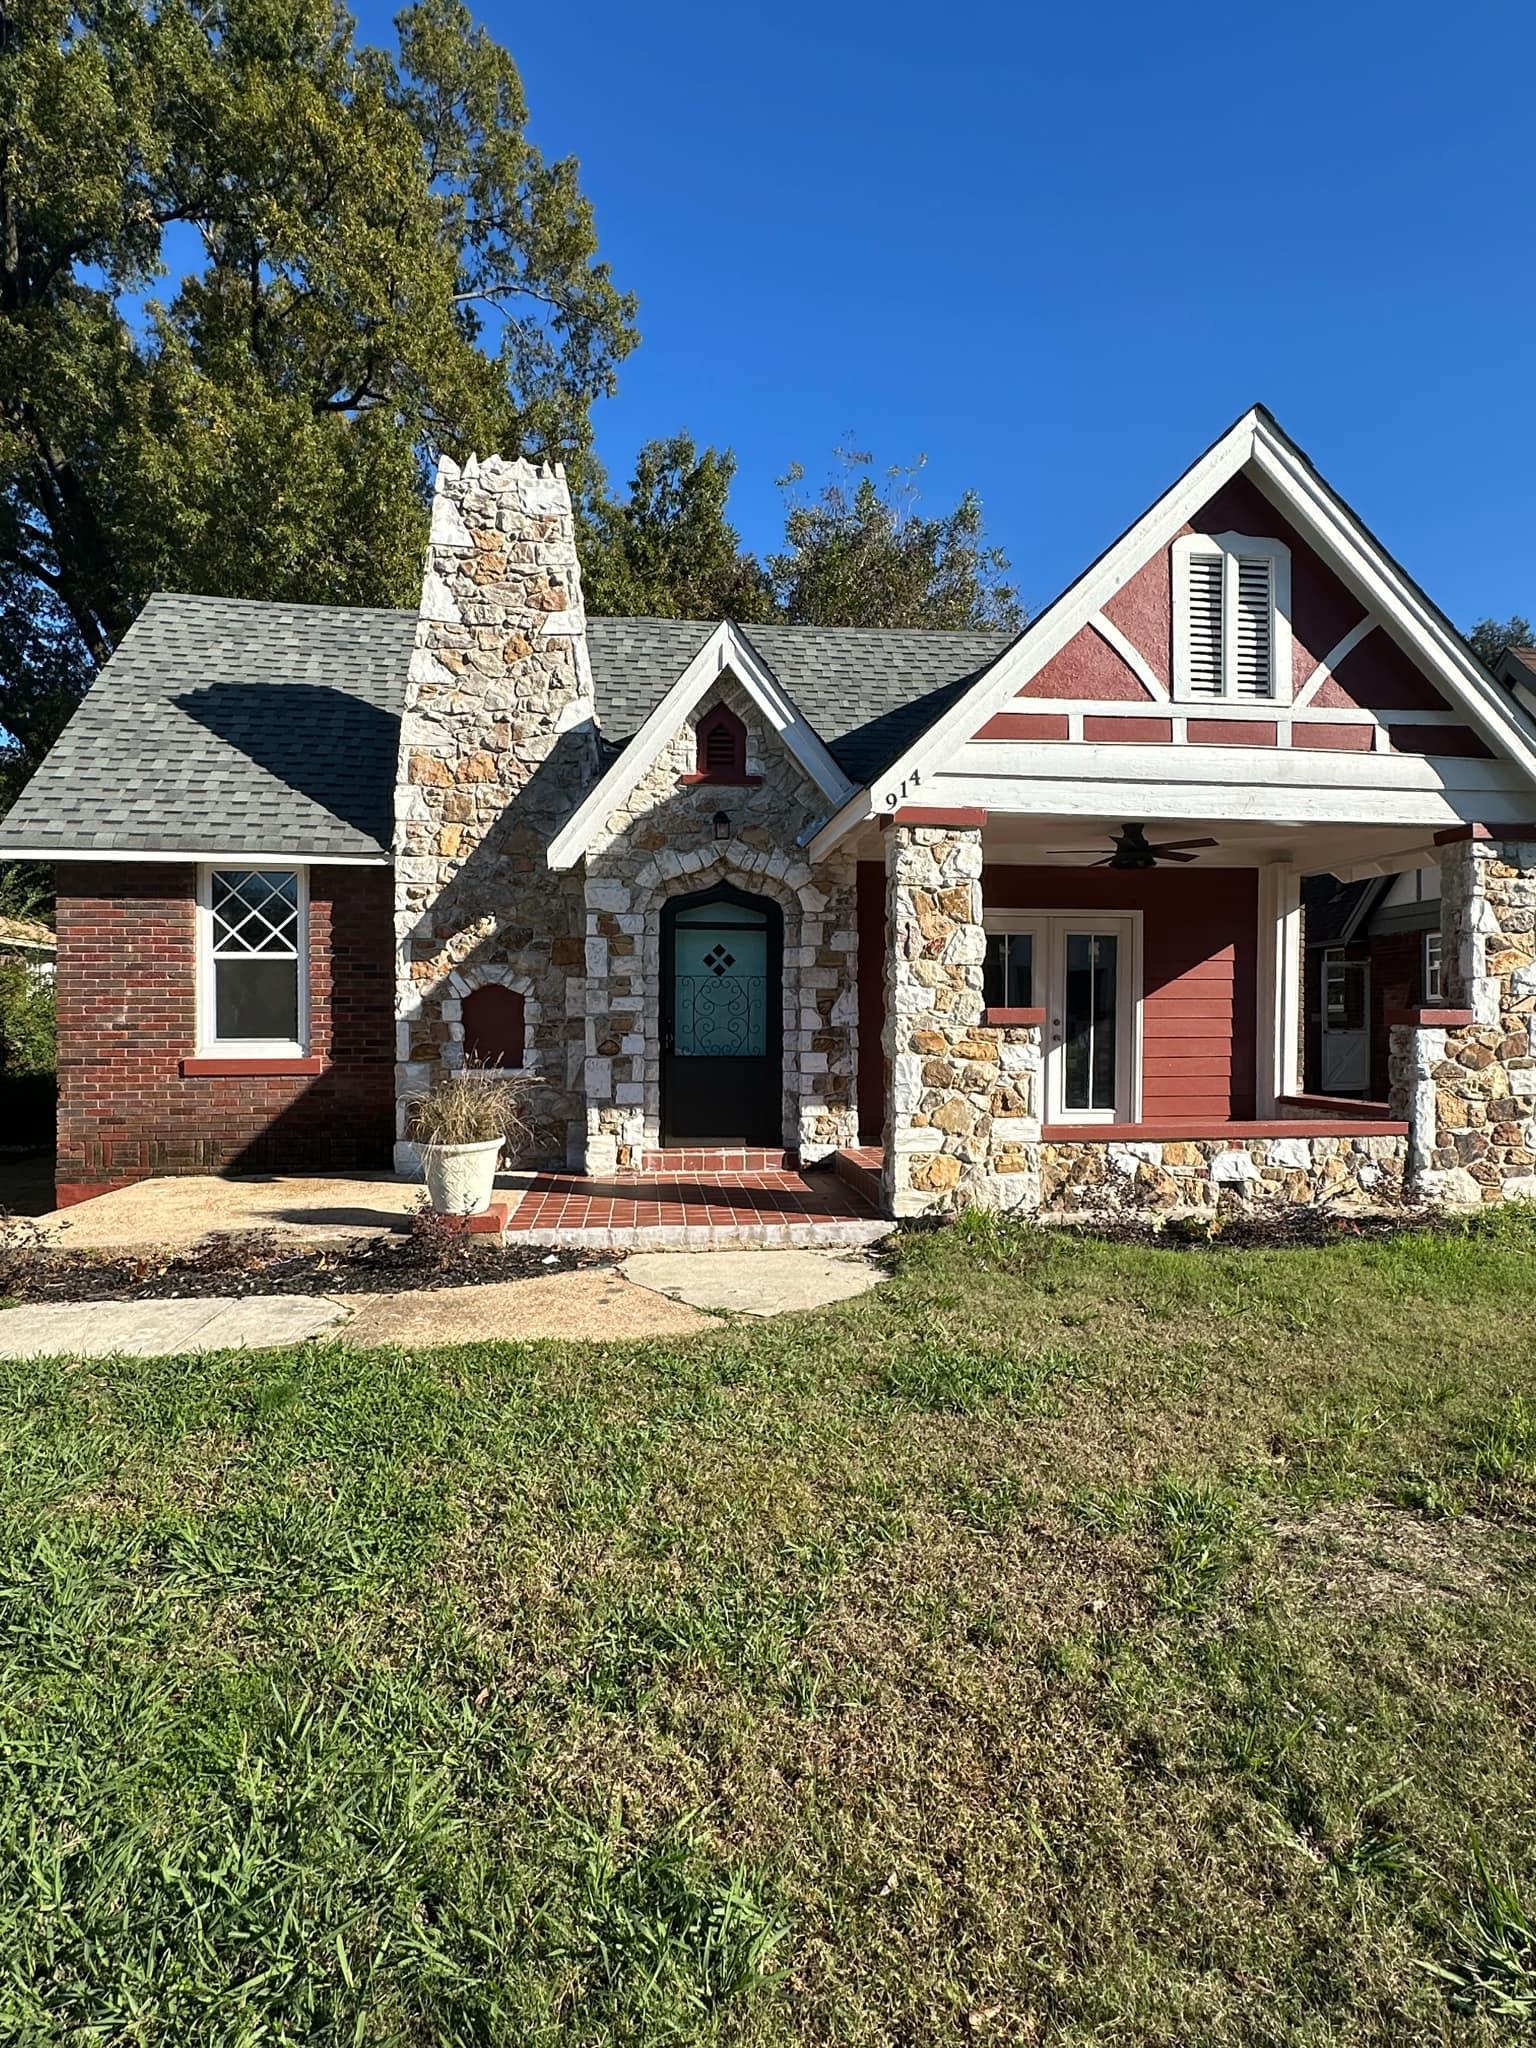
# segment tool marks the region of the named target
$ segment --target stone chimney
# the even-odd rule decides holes
[[[582,957],[583,912],[580,880],[551,873],[543,855],[550,836],[590,786],[597,767],[593,696],[572,506],[563,468],[471,457],[461,469],[444,457],[436,478],[426,563],[402,723],[395,812],[395,895],[398,1136],[404,1137],[407,1100],[464,1058],[463,1003],[481,985],[503,983],[524,997],[526,1058],[539,1155],[561,1161],[578,1141],[584,1110],[568,1093],[583,1054],[583,1022],[567,1017],[568,968]]]

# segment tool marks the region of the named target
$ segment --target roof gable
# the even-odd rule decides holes
[[[583,856],[608,815],[627,800],[721,677],[729,672],[752,699],[773,731],[830,804],[842,803],[853,788],[819,737],[741,629],[725,621],[712,632],[628,744],[599,779],[546,850],[550,868],[567,869]]]
[[[1011,732],[1016,700],[1071,696],[1111,703],[1139,716],[1124,675],[1105,658],[1117,652],[1153,697],[1167,693],[1171,592],[1167,553],[1180,534],[1253,531],[1282,541],[1306,567],[1290,612],[1293,708],[1326,689],[1322,710],[1336,720],[1351,707],[1360,711],[1362,729],[1387,710],[1458,724],[1467,737],[1430,748],[1403,720],[1388,745],[1418,752],[1498,753],[1536,781],[1536,726],[1515,707],[1443,616],[1262,408],[1237,421],[964,692],[815,837],[811,853],[821,855],[863,819],[885,815],[904,802],[923,802],[926,786],[977,736],[1027,738]],[[1096,718],[1094,739],[1120,738],[1122,730]],[[1169,722],[1147,719],[1145,738]],[[1382,745],[1369,734],[1346,744]],[[1273,718],[1269,704],[1250,707]]]

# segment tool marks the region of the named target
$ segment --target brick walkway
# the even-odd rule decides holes
[[[566,1173],[541,1173],[532,1180],[506,1225],[507,1240],[535,1246],[628,1249],[743,1244],[805,1245],[866,1244],[885,1234],[891,1225],[831,1169],[810,1173],[766,1168],[757,1170],[636,1174],[603,1181]]]

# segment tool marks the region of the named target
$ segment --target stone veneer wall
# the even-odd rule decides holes
[[[1409,1140],[1403,1136],[1297,1136],[1254,1137],[1237,1144],[1221,1137],[1152,1141],[1047,1141],[1040,1146],[1042,1207],[1067,1213],[1108,1209],[1194,1210],[1214,1208],[1225,1199],[1254,1207],[1326,1202],[1339,1208],[1396,1206],[1403,1198]]]
[[[890,1073],[885,1152],[885,1191],[888,1208],[898,1217],[970,1205],[998,1208],[1035,1207],[1039,1200],[1040,1033],[1037,1026],[990,1027],[983,1024],[982,846],[979,828],[891,824],[887,829],[886,1049]]]
[[[409,1098],[462,1058],[462,999],[468,990],[494,979],[524,994],[537,1157],[560,1160],[579,1156],[584,1131],[583,906],[580,877],[551,873],[544,849],[589,786],[597,767],[593,696],[571,502],[562,469],[473,457],[460,469],[447,459],[440,464],[402,733],[396,804],[396,893],[397,1139],[403,1139]]]
[[[661,913],[665,898],[727,883],[777,902],[784,919],[781,1023],[783,1055],[782,1142],[812,1163],[858,1140],[855,1095],[857,1036],[855,868],[851,861],[830,862],[813,873],[794,844],[799,833],[825,812],[825,801],[766,722],[752,698],[727,674],[606,824],[586,859],[584,950],[586,1162],[593,1173],[631,1167],[660,1142]],[[722,701],[745,723],[747,783],[684,783],[696,766],[695,726]],[[715,817],[727,820],[728,837],[716,838]]]
[[[1531,1036],[1536,1014],[1536,839],[1503,840],[1472,835],[1441,850],[1443,951],[1446,1007],[1471,1012],[1471,1023],[1396,1025],[1392,1029],[1391,1080],[1394,1111],[1411,1119],[1412,1185],[1425,1198],[1451,1204],[1536,1198],[1536,1047]]]

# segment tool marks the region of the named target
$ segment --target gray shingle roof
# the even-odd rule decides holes
[[[0,828],[5,846],[65,850],[270,853],[339,858],[375,855],[390,846],[399,723],[415,616],[387,610],[285,604],[164,594],[151,598]]]
[[[152,597],[0,828],[0,843],[14,849],[261,853],[336,859],[389,850],[398,735],[415,613],[164,594]],[[749,638],[853,782],[865,782],[915,738],[1014,637],[1004,632],[874,631],[776,625],[747,628]],[[600,722],[609,741],[629,740],[718,622],[591,618],[589,642]]]
[[[905,748],[1016,636],[1004,631],[961,632],[832,628],[792,625],[754,625],[741,628],[853,782],[863,783]],[[616,741],[629,738],[719,622],[602,618],[589,620],[589,641],[600,716],[605,736]]]

